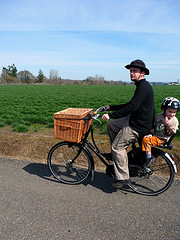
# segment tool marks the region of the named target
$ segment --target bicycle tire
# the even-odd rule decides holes
[[[133,173],[133,169],[130,165],[130,174],[131,180],[129,184],[129,187],[134,191],[140,194],[148,196],[155,196],[162,193],[168,189],[171,185],[174,179],[174,169],[172,164],[170,160],[166,157],[165,152],[162,151],[156,148],[152,148],[152,154],[154,157],[154,159],[150,166],[150,168],[151,172],[147,173],[142,165],[140,166],[134,167],[134,171]]]
[[[89,175],[91,171],[91,163],[90,158],[87,151],[85,147],[83,147],[81,152],[77,158],[72,162],[72,161],[78,154],[79,149],[80,147],[79,145],[75,143],[65,142],[59,142],[50,149],[48,156],[48,166],[53,176],[58,180],[63,183],[73,185],[78,184],[84,181]]]

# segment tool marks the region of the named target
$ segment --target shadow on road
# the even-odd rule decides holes
[[[46,164],[36,163],[31,163],[29,164],[22,169],[24,170],[30,174],[36,175],[47,180],[51,181],[58,182],[56,179],[50,178],[52,176],[50,171],[49,170],[48,166]]]
[[[82,183],[86,186],[86,185],[90,185],[103,191],[103,192],[110,193],[117,191],[113,189],[112,186],[113,179],[109,177],[103,172],[95,172],[93,181],[90,176],[85,182]]]
[[[113,179],[109,177],[103,172],[95,172],[93,182],[91,179],[91,177],[90,177],[82,183],[85,186],[90,185],[102,191],[107,193],[111,193],[117,191],[112,188],[112,185]],[[57,179],[53,178],[51,173],[49,170],[48,165],[39,163],[31,163],[26,166],[22,169],[24,170],[30,174],[33,174],[38,176],[44,179],[55,182],[60,184],[64,184],[60,182]],[[133,192],[129,189],[130,190],[126,189],[128,190],[123,191],[124,193],[131,192]]]

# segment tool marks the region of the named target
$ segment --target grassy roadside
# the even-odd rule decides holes
[[[43,127],[39,128],[37,132],[32,129],[26,133],[22,133],[12,132],[10,127],[4,127],[0,129],[0,157],[4,157],[13,158],[21,160],[26,160],[32,162],[45,163],[46,165],[48,153],[52,146],[60,141],[54,138],[54,130]],[[110,146],[108,136],[96,133],[95,138],[98,146],[102,151],[106,152],[110,151]],[[175,160],[177,160],[176,155],[180,155],[180,140],[176,138],[173,142],[173,150],[171,151],[167,150],[167,152],[175,154]],[[98,170],[105,170],[104,166],[96,156],[94,156],[95,164],[95,168]],[[180,165],[177,165],[178,171],[176,175],[179,179],[180,175]]]

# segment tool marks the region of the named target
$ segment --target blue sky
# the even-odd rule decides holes
[[[75,0],[0,0],[0,67],[10,65],[14,63],[19,71],[24,70],[28,70],[36,76],[40,68],[48,78],[51,69],[57,70],[60,77],[78,80],[82,80],[89,76],[101,75],[107,80],[116,80],[129,81],[129,71],[123,67],[135,59],[142,59],[150,70],[150,75],[146,78],[150,81],[170,82],[180,80],[180,0]]]

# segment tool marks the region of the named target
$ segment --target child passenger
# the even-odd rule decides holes
[[[172,97],[168,97],[164,99],[162,103],[161,108],[163,112],[157,115],[155,119],[154,129],[151,129],[151,134],[148,135],[143,138],[142,143],[142,151],[146,152],[146,161],[144,165],[145,167],[149,166],[152,160],[151,153],[151,145],[156,146],[157,146],[161,145],[168,141],[171,136],[177,131],[179,123],[177,118],[175,116],[177,112],[180,108],[180,103],[178,99]]]

